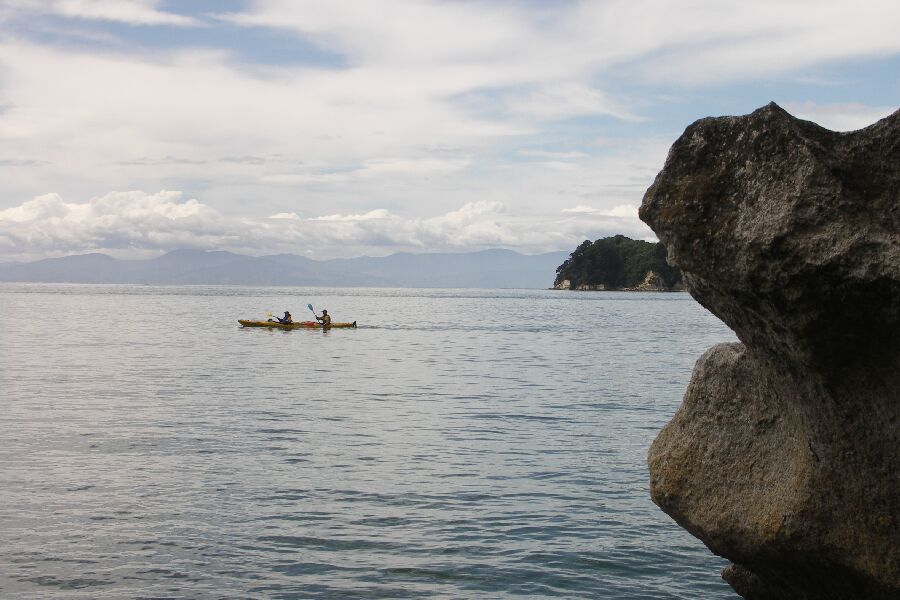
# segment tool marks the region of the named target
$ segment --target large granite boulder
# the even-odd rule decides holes
[[[699,359],[681,408],[656,439],[649,452],[652,498],[662,509],[716,553],[735,562],[722,575],[746,599],[900,599],[900,111],[859,132],[837,133],[795,118],[773,103],[746,116],[702,119],[691,125],[672,147],[664,167],[645,195],[640,214],[667,246],[670,262],[682,270],[689,293],[734,330],[742,343],[715,346]]]

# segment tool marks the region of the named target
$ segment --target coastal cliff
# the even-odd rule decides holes
[[[734,562],[722,575],[747,600],[900,599],[900,111],[859,132],[837,133],[793,117],[773,103],[746,116],[702,119],[691,125],[671,148],[665,166],[646,193],[640,213],[669,251],[669,262],[681,269],[687,289],[698,301],[733,329],[742,343],[715,346],[699,358],[681,408],[653,443],[648,456],[652,498],[662,509],[716,553]]]

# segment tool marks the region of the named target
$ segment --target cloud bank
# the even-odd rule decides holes
[[[303,218],[294,213],[280,213],[265,217],[234,217],[225,215],[195,199],[184,199],[182,192],[166,191],[150,194],[141,191],[113,192],[82,203],[68,202],[56,193],[39,196],[14,207],[0,211],[0,255],[19,260],[91,252],[105,252],[119,256],[147,256],[181,248],[212,250],[221,249],[250,254],[295,253],[320,258],[378,255],[402,251],[466,251],[500,247],[531,253],[573,248],[580,240],[618,233],[652,240],[652,232],[636,219],[636,206],[622,206],[610,211],[578,210],[525,218],[510,214],[502,203],[490,201],[470,202],[453,211],[431,217],[402,216],[381,208],[358,214],[333,214]]]

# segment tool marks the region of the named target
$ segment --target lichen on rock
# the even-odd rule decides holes
[[[640,214],[668,248],[670,262],[682,270],[686,287],[698,301],[733,329],[742,343],[716,346],[699,359],[681,408],[655,440],[649,452],[652,500],[717,554],[735,562],[723,575],[744,598],[759,600],[794,599],[900,598],[900,111],[859,132],[837,133],[795,118],[772,103],[746,116],[702,119],[691,125],[672,147],[664,167],[646,193]]]

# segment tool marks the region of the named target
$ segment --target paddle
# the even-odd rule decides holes
[[[314,309],[311,303],[307,305],[309,309],[313,314],[316,321],[319,321],[319,318]],[[322,324],[323,329],[325,329],[325,328],[324,320]]]

